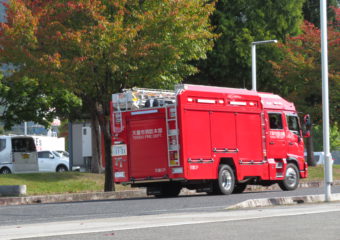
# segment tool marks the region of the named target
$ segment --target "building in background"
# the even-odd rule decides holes
[[[53,125],[49,128],[46,128],[42,125],[32,122],[26,122],[28,123],[23,123],[13,126],[11,130],[5,132],[9,134],[22,135],[32,135],[39,135],[53,137],[57,137],[59,132],[58,131],[58,126],[60,125]],[[0,123],[0,126],[3,127],[3,123]]]
[[[78,122],[70,124],[69,131],[69,142],[70,156],[72,160],[74,166],[80,166],[82,170],[87,171],[89,171],[91,167],[90,162],[91,162],[92,152],[92,141],[90,146],[89,144],[89,140],[87,139],[91,138],[91,124],[87,122]],[[84,133],[84,129],[86,129],[85,131]]]
[[[6,0],[0,0],[0,22],[4,22],[5,20],[5,9],[3,5],[1,4],[4,2],[6,2]]]

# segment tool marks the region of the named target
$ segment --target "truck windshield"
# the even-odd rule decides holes
[[[12,146],[13,152],[32,152],[36,151],[36,149],[33,138],[13,138],[12,141]]]
[[[289,115],[287,117],[288,126],[289,130],[293,131],[294,132],[299,132],[300,130],[298,118],[297,116]]]

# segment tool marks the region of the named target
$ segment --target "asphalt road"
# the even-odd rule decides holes
[[[189,240],[193,239],[197,240],[216,239],[259,240],[268,239],[273,240],[300,239],[335,240],[340,239],[340,229],[338,225],[338,220],[340,216],[340,203],[322,203],[318,204],[306,204],[289,206],[244,210],[228,210],[208,212],[199,212],[137,216],[102,219],[94,219],[87,221],[71,221],[52,223],[44,223],[24,225],[20,227],[15,226],[6,226],[0,227],[0,239],[18,239],[27,238],[32,239],[57,240],[90,240],[95,239],[102,240],[107,239],[130,240],[148,240],[152,239],[167,240]]]
[[[315,194],[324,194],[324,188],[306,188],[304,189],[298,189],[294,191],[286,192],[278,190],[278,191],[257,192],[237,194],[226,196],[209,196],[205,195],[197,196],[182,196],[175,198],[167,198],[163,199],[153,198],[129,199],[119,200],[95,201],[68,203],[46,204],[11,206],[0,206],[0,226],[13,225],[19,225],[31,223],[40,223],[64,221],[75,220],[83,220],[103,218],[123,217],[132,216],[141,216],[161,214],[183,213],[194,212],[207,212],[220,211],[227,207],[249,199],[266,198],[288,196],[310,195]],[[340,193],[340,186],[335,186],[331,189],[333,193]]]

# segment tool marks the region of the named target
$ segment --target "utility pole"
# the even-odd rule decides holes
[[[328,73],[328,50],[327,27],[327,0],[320,0],[320,18],[321,25],[320,23],[321,29],[321,49],[322,71],[322,95],[323,117],[323,149],[325,157],[324,171],[325,175],[325,201],[328,202],[331,200],[331,188],[333,180],[332,171],[330,148],[329,131],[329,96]]]
[[[257,87],[256,70],[256,45],[271,43],[277,43],[277,40],[263,40],[265,41],[260,41],[252,42],[251,45],[252,64],[252,89],[253,91],[257,91]]]

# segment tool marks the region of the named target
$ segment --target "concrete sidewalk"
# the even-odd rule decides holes
[[[270,198],[254,199],[250,199],[231,206],[225,209],[228,209],[226,210],[242,209],[249,208],[266,207],[282,205],[292,205],[305,204],[307,203],[312,204],[325,202],[325,197],[324,193],[319,195],[309,195],[303,196],[281,197]],[[340,195],[338,192],[337,194],[333,194],[332,193],[330,202],[339,202],[340,200]]]
[[[0,197],[0,206],[15,205],[33,204],[46,203],[71,202],[99,200],[123,199],[132,198],[143,198],[147,197],[146,190],[144,189],[140,189],[136,190],[132,190],[115,192],[100,192],[84,193],[64,194],[48,195],[32,196],[10,197]],[[252,185],[248,186],[246,190],[247,192],[256,191],[263,191],[278,190],[279,188],[277,184],[267,187]],[[323,186],[324,182],[315,181],[313,182],[303,182],[299,184],[299,188],[315,188]],[[190,195],[199,194],[195,191],[186,189],[182,189],[180,195]],[[340,185],[340,181],[334,181],[334,185]],[[246,206],[253,206],[253,203],[250,203]],[[235,206],[232,208],[240,208]],[[289,200],[284,200],[287,202]]]

